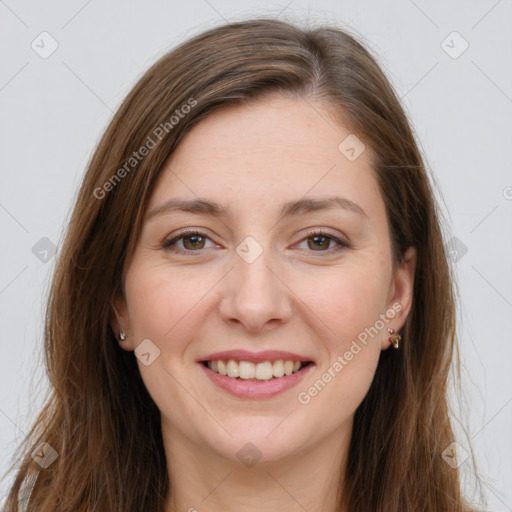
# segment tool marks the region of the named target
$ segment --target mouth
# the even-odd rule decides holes
[[[295,387],[315,366],[314,362],[306,359],[298,360],[301,356],[295,356],[295,359],[288,359],[294,354],[286,353],[261,353],[257,355],[245,352],[236,354],[232,352],[228,353],[217,353],[210,359],[198,361],[200,367],[209,381],[218,389],[238,399],[263,400],[271,398]],[[228,354],[231,358],[226,357]]]
[[[313,361],[299,361],[278,359],[273,361],[269,360],[255,363],[250,361],[227,359],[217,359],[213,360],[201,361],[202,364],[213,372],[229,378],[241,381],[261,382],[272,381],[284,378],[298,373],[307,367],[313,365]]]

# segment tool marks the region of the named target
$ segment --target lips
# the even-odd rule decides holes
[[[239,398],[247,398],[258,399],[269,398],[287,390],[296,385],[314,366],[313,360],[302,355],[281,351],[264,351],[256,353],[242,350],[233,350],[213,353],[198,361],[209,379],[217,386],[228,393]]]
[[[197,361],[200,362],[205,362],[218,360],[222,360],[226,361],[230,360],[251,362],[255,364],[268,361],[273,362],[279,360],[287,361],[288,360],[302,362],[312,362],[311,358],[290,352],[269,350],[255,353],[244,350],[232,350],[213,353]]]

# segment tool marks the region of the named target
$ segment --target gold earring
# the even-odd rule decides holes
[[[394,348],[397,349],[399,348],[399,343],[401,339],[401,338],[400,334],[396,333],[396,335],[394,329],[390,328],[387,329],[391,336],[389,337],[389,341],[392,345],[393,343]]]
[[[126,335],[125,333],[121,331],[119,334],[119,341],[122,342],[126,340]]]

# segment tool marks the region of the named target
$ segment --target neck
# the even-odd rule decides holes
[[[165,512],[218,512],[253,512],[264,510],[268,512],[299,512],[308,511],[339,512],[338,496],[341,480],[345,470],[346,457],[350,435],[343,435],[338,432],[319,446],[312,446],[303,451],[299,450],[278,460],[258,462],[251,467],[246,466],[237,459],[229,459],[196,444],[175,430],[171,432],[163,430],[163,434],[171,489],[166,504]]]

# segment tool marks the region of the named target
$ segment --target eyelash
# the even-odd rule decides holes
[[[175,253],[190,255],[195,252],[200,252],[201,248],[197,251],[185,249],[181,249],[173,247],[180,239],[195,235],[203,238],[210,239],[207,235],[199,231],[190,229],[182,232],[176,236],[163,242],[162,248]],[[308,231],[305,236],[301,239],[299,243],[317,236],[328,238],[336,243],[337,247],[328,249],[324,251],[308,251],[311,252],[326,253],[330,254],[346,249],[351,248],[350,244],[341,240],[332,234],[322,229]]]

